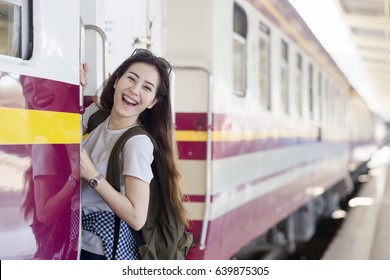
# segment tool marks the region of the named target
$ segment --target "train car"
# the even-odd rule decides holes
[[[276,252],[293,252],[298,245],[309,240],[315,233],[317,221],[322,217],[329,216],[353,187],[352,177],[359,175],[375,147],[375,117],[362,100],[307,26],[287,0],[169,0],[127,1],[112,0],[58,1],[0,0],[0,9],[7,17],[1,17],[1,42],[7,42],[0,50],[0,108],[2,133],[0,137],[0,176],[8,178],[0,184],[0,258],[60,258],[77,258],[76,237],[79,233],[79,206],[77,186],[72,192],[62,191],[71,210],[59,223],[68,225],[60,244],[53,244],[50,238],[40,239],[34,224],[34,216],[25,211],[38,203],[25,203],[34,170],[66,162],[67,173],[56,191],[69,190],[73,170],[79,155],[75,149],[80,143],[80,109],[94,98],[96,90],[108,75],[137,47],[147,48],[164,57],[173,65],[171,76],[175,126],[185,194],[189,199],[185,206],[191,218],[190,230],[194,235],[194,242],[187,259],[231,259],[248,258],[247,251],[255,252],[259,258],[272,258]],[[50,87],[33,92],[27,81],[31,79],[39,84],[55,84],[60,90],[58,100],[73,99],[73,104],[62,107],[51,102],[58,95],[49,95]],[[90,67],[89,84],[81,96],[78,75],[80,62],[87,62]],[[37,254],[43,245],[56,253],[50,256]],[[14,35],[20,21],[27,34]],[[17,16],[23,8],[27,20],[24,24]],[[35,218],[44,224],[53,219],[43,216]],[[359,150],[364,151],[364,157],[358,157]],[[49,157],[55,153],[59,162]],[[39,198],[42,192],[35,192],[34,197]],[[9,242],[16,239],[24,242]]]
[[[79,188],[75,182],[79,180],[80,112],[79,70],[80,64],[79,0],[59,1],[1,0],[0,5],[0,166],[0,259],[76,259],[78,251],[79,219],[80,215]]]
[[[356,96],[351,96],[349,82],[288,1],[243,1],[198,1],[195,7],[191,1],[167,1],[165,32],[166,36],[165,55],[173,62],[175,74],[175,105],[177,136],[185,182],[185,189],[190,198],[188,208],[193,220],[193,230],[196,245],[190,253],[189,259],[220,259],[249,257],[243,253],[250,251],[265,257],[273,257],[276,251],[292,252],[301,243],[307,241],[314,235],[317,221],[322,217],[330,216],[339,206],[340,201],[352,190],[351,172],[355,172],[358,165],[351,153],[357,151],[357,147],[374,145],[373,129],[375,125],[372,115]]]

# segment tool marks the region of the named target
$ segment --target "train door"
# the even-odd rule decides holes
[[[174,103],[176,134],[176,139],[178,144],[180,168],[183,176],[184,193],[190,199],[185,205],[191,220],[191,231],[194,236],[194,244],[187,257],[189,259],[204,259],[210,231],[210,226],[213,215],[213,205],[212,201],[213,191],[213,144],[212,140],[213,124],[212,102],[214,87],[213,76],[214,58],[213,47],[214,23],[215,1],[197,1],[167,0],[164,12],[164,55],[172,65],[171,82],[172,96]],[[217,33],[224,33],[221,28]]]
[[[80,125],[79,102],[80,98],[79,81],[79,0],[42,1],[24,0],[0,0],[0,178],[0,259],[77,259],[79,224],[79,161]]]

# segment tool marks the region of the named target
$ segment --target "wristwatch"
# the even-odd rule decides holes
[[[71,187],[74,188],[79,185],[79,183],[80,181],[71,175],[68,177],[68,182]]]
[[[89,180],[89,186],[92,188],[96,188],[96,187],[101,181],[104,177],[100,174],[99,175]]]

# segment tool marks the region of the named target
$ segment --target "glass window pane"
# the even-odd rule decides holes
[[[21,7],[5,3],[0,1],[0,54],[21,58],[21,24]]]
[[[270,44],[268,40],[261,38],[260,37],[259,60],[259,64],[260,80],[259,78],[260,86],[260,98],[261,106],[266,109],[269,110],[271,109],[270,90]]]
[[[244,61],[243,56],[244,58],[244,45],[234,40],[233,66],[234,76],[234,90],[236,94],[240,95],[244,95]]]

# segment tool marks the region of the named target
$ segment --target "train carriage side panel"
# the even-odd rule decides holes
[[[2,24],[0,32],[2,46],[0,50],[0,154],[0,175],[3,179],[0,185],[0,259],[75,259],[77,256],[79,213],[80,204],[78,199],[79,189],[76,182],[74,189],[68,182],[71,170],[76,170],[79,163],[80,130],[79,97],[79,49],[74,46],[79,46],[79,2],[75,0],[67,1],[19,1],[7,0],[0,6],[1,12],[5,16],[0,19],[8,24]],[[17,46],[16,42],[28,46],[28,52],[9,51]],[[8,28],[23,25],[20,33]],[[6,39],[7,34],[14,36],[14,41]],[[79,181],[77,170],[73,176]]]
[[[193,220],[196,247],[191,250],[189,258],[217,259],[230,257],[242,246],[257,236],[265,232],[290,215],[300,207],[344,178],[346,173],[347,149],[345,136],[337,135],[344,130],[335,127],[332,135],[328,129],[324,131],[326,141],[318,141],[318,124],[310,119],[307,107],[303,121],[286,114],[281,106],[280,87],[271,88],[271,111],[264,110],[260,105],[261,94],[259,94],[258,77],[259,69],[255,62],[258,57],[259,21],[269,24],[271,35],[270,41],[271,79],[272,86],[278,85],[281,46],[279,42],[283,39],[291,46],[300,41],[296,38],[292,39],[284,33],[289,22],[283,19],[283,13],[272,7],[272,1],[262,1],[262,14],[248,1],[229,2],[231,9],[226,9],[226,1],[213,1],[212,13],[203,14],[203,23],[209,24],[208,29],[196,30],[191,18],[197,18],[199,11],[185,1],[180,1],[180,21],[176,21],[175,16],[169,17],[173,25],[167,24],[168,31],[172,34],[168,41],[167,53],[172,55],[171,59],[197,65],[212,65],[210,72],[213,78],[211,112],[207,112],[207,96],[199,85],[206,85],[195,78],[195,74],[185,78],[177,76],[175,90],[175,101],[177,128],[179,147],[191,147],[190,138],[198,139],[196,145],[203,148],[196,151],[195,146],[181,158],[187,188],[191,186],[189,209]],[[236,92],[234,81],[234,47],[235,37],[237,42],[243,42],[244,50],[244,78],[241,92]],[[234,37],[234,8],[237,4],[244,11],[247,22],[246,30],[240,30],[245,36]],[[207,113],[212,115],[211,154],[210,170],[206,157],[194,158],[198,154],[207,155]],[[171,46],[168,42],[175,42],[184,35],[178,29],[187,31],[192,36]],[[324,55],[320,53],[310,53],[310,60],[324,59]],[[194,128],[187,130],[180,123],[186,123],[203,130],[203,134]],[[312,43],[309,39],[306,45],[299,45],[300,49],[310,48]],[[202,46],[197,45],[195,41],[202,41]],[[209,39],[211,35],[214,36],[211,44]],[[184,158],[190,153],[193,158]],[[196,92],[192,93],[191,88],[196,88]],[[306,62],[309,56],[304,53]],[[196,181],[189,182],[188,177]]]
[[[210,201],[205,204],[205,200],[210,199],[213,179],[210,142],[212,117],[212,108],[214,100],[214,83],[212,54],[209,50],[213,49],[213,37],[215,33],[213,25],[214,1],[201,0],[196,2],[176,0],[168,0],[165,10],[165,25],[163,30],[166,56],[173,66],[172,77],[172,83],[176,126],[176,137],[178,144],[181,168],[183,173],[184,185],[184,192],[189,198],[190,202],[186,206],[193,221],[191,231],[193,232],[196,246],[203,246],[205,235],[205,229],[208,225]]]

